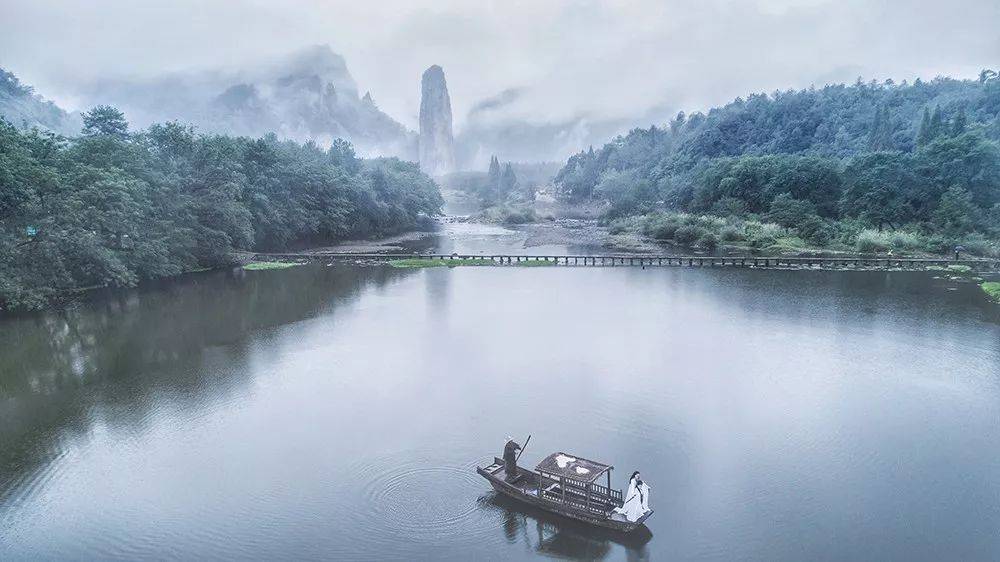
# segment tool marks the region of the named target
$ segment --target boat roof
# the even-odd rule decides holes
[[[536,470],[547,474],[571,479],[587,483],[593,482],[605,472],[614,466],[604,464],[562,452],[556,452],[545,458],[536,466]]]

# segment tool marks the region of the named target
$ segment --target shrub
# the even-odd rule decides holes
[[[525,207],[526,208],[505,208],[502,212],[502,222],[505,224],[519,224],[532,223],[537,221],[537,215],[533,209]]]
[[[669,240],[673,238],[675,232],[680,225],[681,215],[654,214],[647,216],[642,226],[643,233],[656,239],[661,240]]]
[[[609,230],[610,234],[623,234],[629,232],[635,232],[640,230],[640,225],[643,224],[640,217],[627,217],[613,220],[609,223]]]
[[[706,230],[714,232],[719,230],[727,225],[726,219],[720,217],[709,215],[681,215],[684,224],[692,226],[696,226]]]
[[[839,242],[847,246],[855,246],[859,235],[862,231],[866,229],[866,224],[860,220],[852,218],[848,218],[837,221],[833,224],[836,232],[835,237]]]
[[[657,224],[647,231],[649,235],[658,240],[669,240],[673,238],[679,226],[678,224],[669,222]]]
[[[715,234],[709,232],[705,232],[697,241],[697,246],[698,246],[710,252],[714,251],[718,246],[719,241]]]
[[[817,217],[815,206],[809,201],[795,199],[787,192],[776,197],[771,204],[770,209],[767,215],[768,220],[779,224],[786,227],[795,227],[812,217]]]
[[[823,246],[829,243],[834,237],[836,233],[834,228],[816,215],[807,215],[795,229],[801,238],[815,244]]]
[[[618,234],[622,234],[627,232],[627,221],[622,219],[618,219],[611,222],[609,226],[609,233],[614,235]]]
[[[955,245],[954,241],[941,235],[933,235],[927,239],[924,245],[924,250],[936,254],[947,254],[953,251]]]
[[[674,234],[674,240],[679,243],[684,244],[691,244],[704,236],[707,231],[699,227],[686,225],[677,228]]]
[[[922,248],[924,244],[922,237],[917,234],[905,231],[896,231],[890,234],[889,239],[890,244],[893,249],[898,251],[915,250]]]
[[[757,221],[747,221],[744,228],[746,239],[751,247],[756,248],[764,248],[775,244],[776,240],[785,235],[785,229],[774,223],[764,223]]]
[[[891,242],[888,235],[884,232],[870,229],[866,229],[859,233],[856,242],[856,251],[863,253],[869,253],[884,252],[891,248]]]
[[[745,240],[745,236],[742,230],[734,226],[729,225],[723,228],[720,233],[720,239],[724,242],[736,242]]]
[[[1000,282],[986,282],[981,285],[982,289],[993,302],[1000,304]]]
[[[959,244],[964,247],[968,253],[980,256],[993,256],[997,250],[996,246],[987,239],[982,234],[974,233],[965,237]],[[953,250],[952,247],[949,251]]]

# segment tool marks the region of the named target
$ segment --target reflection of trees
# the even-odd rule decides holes
[[[628,560],[643,561],[650,559],[646,545],[653,536],[644,526],[629,535],[589,525],[559,516],[500,494],[492,494],[479,500],[484,509],[497,510],[501,516],[504,534],[510,543],[521,539],[539,553],[553,557],[577,560],[603,560],[611,553],[613,544],[624,546]]]
[[[275,272],[249,274],[240,270],[195,275],[134,290],[108,292],[68,310],[0,320],[0,501],[16,487],[17,483],[60,452],[59,441],[87,432],[96,414],[103,424],[141,426],[158,404],[168,401],[180,407],[195,407],[224,398],[247,382],[250,334],[326,313],[369,286],[382,286],[410,272],[385,267],[307,266]]]

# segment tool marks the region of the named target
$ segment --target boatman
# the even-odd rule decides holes
[[[504,449],[503,457],[505,465],[505,480],[508,482],[512,482],[517,479],[518,472],[516,463],[517,455],[517,451],[521,450],[521,446],[514,441],[512,437],[508,436],[506,442]]]

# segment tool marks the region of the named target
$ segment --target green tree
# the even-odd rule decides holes
[[[923,110],[923,114],[916,141],[917,147],[922,147],[929,143],[931,139],[931,116],[929,108],[925,106]]]
[[[954,136],[958,136],[966,132],[967,124],[967,120],[965,108],[961,107],[953,120],[952,124],[951,135]]]
[[[494,204],[503,200],[502,177],[502,169],[499,161],[496,155],[492,155],[487,180],[487,196],[485,199],[488,204]]]
[[[931,142],[946,132],[947,126],[940,106],[936,106],[932,114],[928,130],[928,136],[927,143]]]
[[[913,162],[914,168],[923,179],[922,190],[917,193],[914,199],[914,206],[923,219],[928,218],[931,211],[947,189],[956,185],[969,191],[978,207],[987,208],[1000,201],[1000,144],[985,139],[979,132],[971,131],[959,136],[939,138],[916,153]]]
[[[328,151],[333,164],[343,169],[350,174],[357,174],[361,169],[361,163],[356,154],[353,145],[344,139],[339,138],[334,140]]]
[[[802,224],[810,218],[816,216],[816,211],[815,207],[811,202],[802,200],[794,199],[790,193],[784,193],[776,197],[771,203],[769,212],[765,215],[767,220],[789,228],[796,227]]]
[[[746,214],[746,203],[740,199],[728,197],[722,197],[712,204],[710,210],[712,214],[724,217],[739,217]]]
[[[876,112],[869,136],[869,150],[877,151],[888,150],[892,147],[892,130],[888,110],[885,106],[881,106]]]
[[[104,135],[124,140],[128,137],[128,123],[123,113],[116,108],[106,105],[102,105],[94,108],[90,111],[83,114],[83,125],[82,133],[86,136]]]
[[[932,220],[939,230],[949,235],[955,236],[964,235],[976,229],[980,219],[980,210],[975,204],[970,193],[961,187],[953,186],[944,193],[933,213]]]
[[[499,182],[499,190],[502,197],[507,197],[513,193],[518,187],[518,180],[511,164],[508,162],[503,168]]]
[[[845,187],[840,206],[842,216],[863,218],[880,229],[887,226],[892,228],[913,218],[913,210],[909,202],[912,193],[919,188],[919,179],[914,172],[911,160],[907,155],[900,153],[885,152],[861,155],[852,159],[844,171]]]

